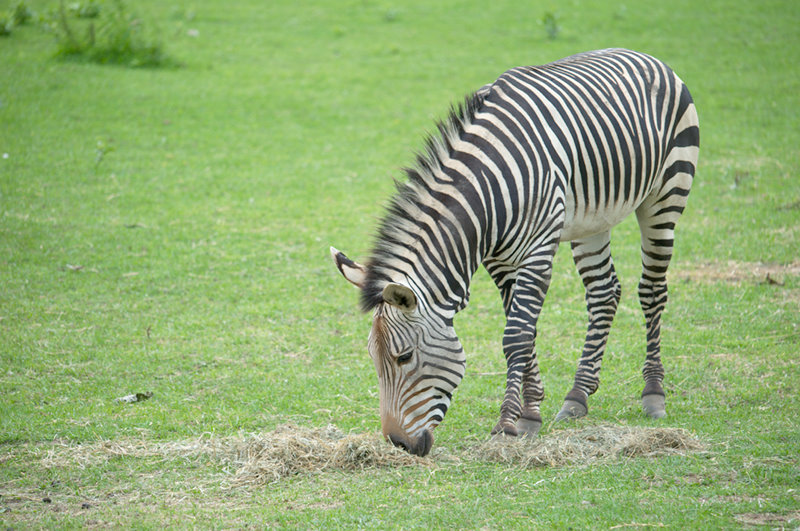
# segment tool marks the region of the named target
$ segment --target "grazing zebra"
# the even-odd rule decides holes
[[[574,261],[585,286],[589,327],[574,382],[556,419],[585,416],[588,396],[597,391],[602,358],[621,292],[610,253],[610,229],[635,211],[641,231],[642,273],[638,292],[646,323],[647,341],[642,402],[645,413],[655,418],[666,415],[660,347],[660,321],[667,299],[666,271],[672,254],[675,223],[684,209],[695,171],[699,144],[698,117],[688,89],[666,64],[639,52],[617,49],[578,54],[544,66],[515,67],[473,94],[442,123],[399,188],[382,221],[370,260],[362,266],[331,247],[332,256],[341,274],[361,290],[361,309],[375,311],[367,348],[378,372],[382,431],[392,443],[420,456],[428,453],[433,443],[432,429],[441,422],[465,370],[465,355],[453,328],[453,316],[468,304],[470,279],[482,263],[500,290],[506,317],[503,348],[507,364],[506,392],[493,433],[536,434],[541,426],[540,404],[545,396],[535,351],[536,325],[550,280],[553,259],[560,241],[571,241]]]

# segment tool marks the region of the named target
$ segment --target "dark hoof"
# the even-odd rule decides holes
[[[579,402],[570,399],[566,399],[563,404],[561,409],[557,415],[555,420],[560,421],[568,419],[576,419],[585,416],[588,412],[587,407]]]
[[[665,396],[658,394],[650,394],[642,397],[642,403],[643,409],[646,415],[651,418],[657,419],[665,417],[667,416],[665,405]]]
[[[542,420],[531,419],[520,417],[516,424],[517,431],[520,436],[536,437],[542,426]]]
[[[519,434],[517,429],[514,425],[504,424],[499,423],[492,429],[491,434],[493,438],[507,436],[511,437],[515,437]]]

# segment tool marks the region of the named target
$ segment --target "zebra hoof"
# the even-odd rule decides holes
[[[542,421],[534,419],[529,419],[521,417],[517,420],[516,427],[519,435],[522,436],[532,437],[530,438],[536,437],[542,426]]]
[[[499,423],[492,429],[491,434],[493,438],[506,436],[515,437],[518,435],[518,431],[515,425],[503,423]]]
[[[650,394],[642,397],[642,404],[644,412],[648,417],[656,419],[666,417],[665,396],[658,394]]]
[[[566,399],[563,404],[561,409],[557,415],[555,420],[558,422],[568,419],[576,419],[585,416],[588,412],[588,408],[579,402],[570,399]]]

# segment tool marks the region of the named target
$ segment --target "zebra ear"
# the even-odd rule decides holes
[[[345,255],[333,247],[330,247],[330,252],[334,262],[342,275],[347,280],[352,284],[360,289],[364,287],[366,275],[366,270],[364,266],[351,260]]]
[[[394,283],[389,283],[383,290],[382,295],[385,302],[400,309],[405,312],[411,312],[415,310],[417,306],[417,298],[411,289],[402,285]]]

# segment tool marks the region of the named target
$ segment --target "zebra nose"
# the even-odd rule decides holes
[[[433,436],[430,430],[425,429],[422,433],[418,439],[417,443],[416,452],[411,452],[421,457],[425,457],[430,451],[432,447],[433,443]]]
[[[391,433],[387,435],[388,440],[394,445],[404,450],[409,453],[422,457],[426,456],[431,450],[433,442],[433,436],[430,430],[425,429],[420,436],[413,440],[405,436]]]
[[[381,415],[383,436],[395,446],[400,448],[409,453],[422,457],[428,454],[433,444],[433,436],[430,430],[426,429],[417,437],[411,437],[395,418],[390,414]]]

